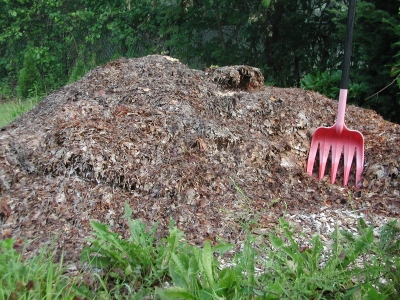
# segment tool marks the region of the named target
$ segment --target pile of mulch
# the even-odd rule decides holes
[[[263,77],[258,69],[247,66],[233,66],[216,69],[193,70],[171,57],[153,55],[136,59],[118,59],[91,71],[80,80],[61,89],[45,98],[38,106],[0,130],[0,233],[2,238],[14,237],[20,245],[24,239],[33,240],[27,250],[34,251],[40,246],[51,244],[55,235],[57,248],[66,252],[66,259],[76,259],[87,237],[91,235],[90,220],[96,219],[109,225],[115,231],[127,236],[127,223],[123,218],[125,201],[133,209],[132,218],[139,218],[149,224],[159,223],[158,236],[163,237],[172,219],[191,243],[201,245],[206,240],[236,242],[243,240],[242,224],[255,219],[254,227],[267,229],[274,226],[283,212],[307,214],[318,212],[321,207],[361,210],[367,214],[398,217],[400,212],[400,126],[386,121],[373,111],[351,106],[347,108],[346,123],[348,128],[361,131],[365,138],[365,164],[361,189],[355,189],[353,166],[348,188],[343,186],[343,163],[340,164],[336,184],[332,185],[328,174],[320,181],[316,178],[317,164],[312,178],[305,171],[311,136],[317,127],[334,125],[338,102],[311,91],[263,86]]]

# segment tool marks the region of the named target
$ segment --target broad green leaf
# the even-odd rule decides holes
[[[218,295],[216,295],[214,290],[210,288],[204,288],[200,290],[199,289],[198,296],[198,300],[224,300],[227,299],[223,297],[219,297]]]
[[[199,266],[199,262],[196,256],[192,255],[192,253],[191,253],[187,255],[189,255],[189,259],[188,276],[191,277],[197,277],[198,275],[201,271]]]
[[[368,300],[384,300],[388,298],[388,297],[378,292],[376,288],[375,288],[370,284],[368,284],[366,285],[367,291],[365,299]]]
[[[155,293],[162,299],[168,300],[185,299],[192,299],[197,300],[197,298],[191,293],[187,290],[181,287],[173,287],[165,289],[157,288],[156,287]]]
[[[362,233],[363,231],[364,230],[368,228],[368,226],[363,218],[359,218],[358,221],[359,228],[359,232]]]
[[[267,283],[268,285],[266,287],[266,294],[269,295],[281,295],[283,294],[283,290],[282,285],[278,282],[270,282],[272,283]],[[276,299],[274,298],[267,298],[270,299]]]
[[[361,287],[362,286],[358,285],[352,288],[347,291],[343,298],[344,300],[347,299],[352,299],[353,295],[361,289]]]
[[[236,284],[238,284],[239,279],[236,277],[237,275],[235,271],[231,268],[224,268],[220,273],[218,279],[218,287],[221,288],[226,289],[230,289]]]
[[[202,266],[203,266],[209,287],[212,288],[214,285],[213,264],[214,257],[212,251],[210,241],[207,240],[203,248],[202,255]]]
[[[191,279],[188,273],[188,257],[185,255],[179,255],[179,256],[174,253],[171,253],[171,260],[169,264],[169,274],[171,277],[174,284],[182,288],[184,288],[188,289],[190,284]]]
[[[311,250],[310,263],[311,266],[313,271],[317,271],[319,268],[319,263],[323,250],[323,245],[320,239],[319,235],[315,235],[312,241],[313,247],[309,249]]]
[[[235,247],[234,246],[233,244],[219,244],[213,247],[213,252],[217,252],[217,251],[222,255],[226,254],[225,253]]]
[[[274,235],[270,234],[269,237],[269,241],[271,242],[272,246],[278,250],[280,248],[284,245],[284,243],[282,239]]]
[[[269,7],[271,3],[271,0],[262,0],[261,4],[262,4],[263,7]]]
[[[171,253],[175,253],[179,244],[180,239],[183,237],[183,232],[179,230],[175,227],[170,227],[170,233],[168,237],[162,240],[167,244],[165,246],[159,247],[158,252],[158,253],[162,255],[161,264],[161,268],[165,268],[169,263],[171,255]]]
[[[81,259],[83,261],[87,261],[90,265],[95,266],[93,267],[104,269],[109,267],[112,263],[112,258],[108,257],[100,256],[90,256],[90,253],[92,253],[88,251],[82,250]]]

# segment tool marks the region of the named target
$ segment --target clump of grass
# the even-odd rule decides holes
[[[54,263],[54,254],[43,248],[37,256],[31,259],[23,259],[22,255],[13,248],[14,243],[14,239],[7,239],[0,242],[0,300],[7,299],[11,300],[24,299],[74,299],[77,293],[74,289],[72,281],[63,275],[65,271],[62,258],[58,263]]]
[[[40,101],[40,97],[33,97],[26,100],[22,100],[18,99],[16,100],[12,100],[2,103],[0,103],[0,128],[10,123],[15,119],[24,113],[30,110]]]

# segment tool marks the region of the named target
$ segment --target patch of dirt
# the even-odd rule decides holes
[[[263,76],[258,69],[246,66],[234,66],[205,71],[193,70],[171,57],[155,55],[136,59],[119,59],[91,71],[80,80],[48,96],[32,110],[0,130],[0,229],[2,238],[14,237],[20,244],[23,238],[34,241],[27,250],[33,253],[41,246],[51,244],[55,234],[57,248],[66,252],[66,261],[75,261],[91,232],[90,220],[95,219],[111,225],[114,231],[127,235],[127,225],[123,217],[124,201],[131,206],[134,218],[140,218],[149,224],[159,222],[158,236],[163,237],[172,218],[191,243],[202,245],[205,239],[215,242],[220,239],[235,243],[243,240],[242,223],[255,219],[254,232],[264,232],[271,228],[283,214],[310,216],[329,210],[340,211],[359,210],[365,215],[398,218],[400,211],[400,126],[386,121],[373,111],[351,106],[347,107],[346,123],[348,128],[361,131],[365,138],[365,164],[361,190],[354,189],[354,164],[348,187],[342,186],[344,163],[340,163],[336,184],[331,185],[329,174],[320,181],[316,178],[317,162],[312,178],[306,174],[306,163],[312,135],[317,127],[334,125],[338,102],[311,91],[263,86]],[[245,198],[238,192],[237,186],[244,192]],[[330,173],[329,161],[326,174]]]

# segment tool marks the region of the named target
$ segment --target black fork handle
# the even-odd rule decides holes
[[[346,31],[346,37],[344,51],[344,57],[342,69],[342,74],[340,86],[340,89],[347,89],[348,85],[349,74],[351,54],[352,46],[353,32],[355,17],[356,0],[350,0],[349,3]]]

